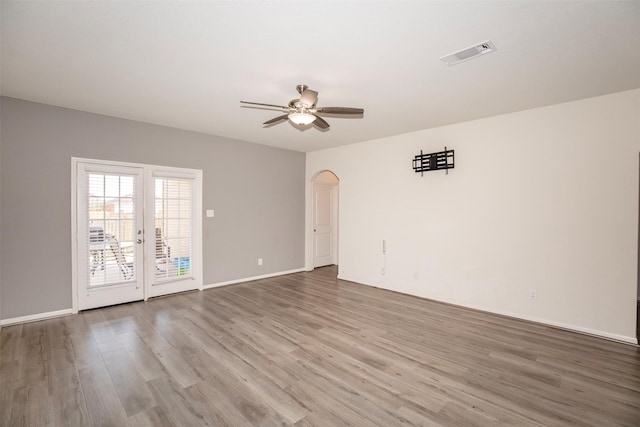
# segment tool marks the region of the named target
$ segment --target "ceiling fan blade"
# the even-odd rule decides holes
[[[288,119],[288,114],[284,114],[284,115],[279,116],[269,120],[263,123],[263,125],[268,125],[276,123],[280,121]]]
[[[316,104],[318,96],[318,92],[308,89],[306,89],[301,93],[300,102],[301,103],[305,105],[309,108],[313,107]]]
[[[313,123],[315,125],[321,129],[328,129],[329,127],[329,125],[325,120],[318,116],[315,116],[316,118]]]
[[[361,108],[339,107],[322,107],[315,110],[319,113],[336,114],[363,114],[365,110]]]
[[[260,106],[271,107],[280,109],[284,111],[288,111],[290,109],[287,107],[278,105],[261,103],[251,102],[243,101],[239,101],[242,103],[247,104]]]

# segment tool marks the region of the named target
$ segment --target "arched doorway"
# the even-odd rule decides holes
[[[339,179],[333,172],[326,170],[319,173],[313,178],[312,185],[312,224],[313,268],[338,264],[338,197]]]

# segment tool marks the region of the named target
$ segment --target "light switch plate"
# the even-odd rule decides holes
[[[214,210],[212,209],[207,209],[206,212],[206,216],[210,218],[213,218],[214,216]]]

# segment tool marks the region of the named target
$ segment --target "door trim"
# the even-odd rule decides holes
[[[79,312],[78,289],[78,255],[79,245],[76,225],[78,220],[77,216],[78,200],[77,188],[78,170],[78,164],[85,163],[117,167],[131,167],[143,169],[143,176],[145,177],[157,171],[178,176],[184,176],[186,170],[194,178],[197,187],[196,191],[198,196],[195,200],[194,216],[195,226],[193,242],[193,275],[194,285],[193,289],[203,290],[202,247],[202,170],[128,162],[72,157],[71,162],[71,235],[72,301],[71,313],[75,314]],[[144,301],[149,298],[147,287],[149,283],[149,275],[145,270],[144,295]],[[146,199],[143,204],[143,209],[147,209]],[[143,264],[146,269],[147,263],[143,258]],[[145,212],[142,216],[146,219]]]
[[[314,269],[320,267],[330,265],[335,265],[338,263],[337,258],[337,242],[338,234],[337,213],[338,209],[337,204],[337,199],[338,185],[319,184],[314,182],[312,191],[313,197],[312,205],[313,207],[313,264]],[[328,191],[329,195],[330,237],[329,245],[330,249],[330,259],[327,264],[317,265],[317,243],[318,236],[316,228],[317,226],[317,219],[316,217],[318,209],[317,191],[322,190]]]
[[[305,271],[314,271],[314,236],[313,229],[314,189],[314,184],[317,178],[324,172],[329,172],[335,176],[338,181],[335,185],[335,208],[334,212],[335,216],[335,261],[339,269],[340,259],[340,195],[340,187],[341,183],[339,175],[331,169],[320,169],[311,175],[307,176],[305,192],[305,260],[304,267]]]

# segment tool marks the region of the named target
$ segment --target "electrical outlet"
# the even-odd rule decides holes
[[[263,264],[263,260],[262,258],[258,258],[258,266],[262,266]]]
[[[529,293],[529,297],[532,299],[536,299],[537,297],[537,292],[534,288],[534,290],[530,290]]]

